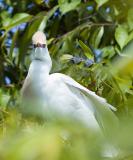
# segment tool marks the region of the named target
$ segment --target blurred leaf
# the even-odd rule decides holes
[[[104,28],[102,27],[98,27],[100,28],[96,28],[92,34],[90,39],[90,43],[94,48],[98,48],[99,45],[101,41],[102,37],[104,33]]]
[[[15,14],[13,18],[12,17],[11,21],[8,22],[10,23],[6,23],[4,27],[3,25],[3,29],[5,29],[7,31],[16,26],[22,23],[27,22],[30,20],[31,20],[32,16],[26,13],[19,13]]]
[[[73,1],[65,0],[58,0],[58,2],[61,12],[64,14],[72,10],[74,10],[77,6],[78,5],[80,4],[81,0],[71,0]]]
[[[131,42],[123,51],[121,54],[121,55],[125,55],[127,56],[122,56],[114,62],[114,68],[111,69],[113,70],[111,70],[113,74],[117,74],[119,73],[123,75],[133,75],[133,68],[132,70],[133,66],[133,53],[132,55],[133,51],[133,42]]]
[[[127,16],[128,24],[131,32],[132,29],[133,31],[133,9],[129,9],[128,14],[128,18]]]
[[[98,7],[102,6],[103,4],[109,1],[110,0],[95,0],[98,5]]]
[[[0,108],[4,108],[5,109],[7,105],[10,98],[10,95],[9,94],[5,94],[0,88]]]
[[[54,38],[49,38],[51,39],[47,40],[47,45],[51,44],[54,40]]]
[[[38,30],[43,31],[45,29],[48,19],[53,15],[56,10],[57,10],[58,6],[53,7],[48,13],[47,11],[47,13],[44,17],[38,29]]]
[[[127,75],[129,74],[130,76],[130,74],[133,75],[133,69],[132,71],[133,65],[133,57],[129,58],[125,57],[120,60],[122,61],[117,62],[117,68],[119,72],[124,74]]]
[[[131,88],[132,84],[132,81],[130,77],[127,77],[123,75],[125,77],[123,78],[119,78],[117,77],[118,82],[121,89],[124,94],[127,93],[132,94],[133,96],[133,92]]]
[[[110,58],[114,56],[115,54],[115,50],[113,46],[108,46],[106,47],[105,47],[101,49],[102,53],[102,57],[106,57]]]
[[[6,10],[2,11],[0,16],[2,19],[3,20],[7,19],[5,18],[10,18],[10,14],[6,11],[4,11]]]
[[[3,26],[6,26],[10,24],[8,23],[10,23],[12,19],[10,17],[9,13],[7,11],[3,11],[3,13],[2,11],[0,16],[2,20],[2,22],[1,22]]]
[[[89,47],[80,40],[78,42],[80,46],[83,50],[85,55],[88,59],[90,59],[94,60],[94,55]]]
[[[125,44],[128,44],[132,39],[133,41],[133,30],[131,33],[130,31],[128,38],[126,40]]]
[[[43,3],[43,0],[33,0],[35,3],[39,5]]]
[[[72,55],[68,54],[63,54],[65,55],[61,56],[60,60],[63,62],[65,62],[69,61],[74,57]]]
[[[80,34],[80,37],[83,39],[88,40],[90,35],[90,27],[86,27],[88,28],[83,29]]]
[[[94,36],[98,36],[96,37],[95,38],[95,42],[94,47],[97,48],[98,48],[99,45],[101,41],[102,37],[104,33],[104,27],[103,26],[98,29],[97,30],[97,34],[96,31]]]
[[[126,29],[122,26],[118,26],[116,29],[115,34],[115,38],[121,49],[123,49],[123,48],[126,44],[126,42],[128,38],[128,33]]]
[[[15,45],[16,42],[18,37],[18,32],[17,30],[13,37],[12,42],[10,49],[9,55],[12,60],[14,59],[12,59],[13,57],[12,56]]]
[[[65,38],[64,41],[62,48],[60,52],[64,53],[65,55],[68,51],[68,53],[72,52],[70,53],[73,54],[75,50],[75,47],[73,42],[72,41],[72,35],[70,35],[70,36]]]

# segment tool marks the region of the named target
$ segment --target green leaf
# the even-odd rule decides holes
[[[6,26],[9,25],[12,19],[10,17],[9,13],[7,11],[3,11],[3,13],[2,11],[0,15],[2,26]]]
[[[110,0],[95,0],[98,5],[98,7],[102,6],[103,4],[109,1]]]
[[[126,45],[128,46],[124,48],[121,55],[125,55],[126,56],[121,56],[120,58],[115,61],[113,66],[114,66],[112,70],[112,73],[116,74],[117,73],[121,73],[121,74],[126,76],[127,75],[133,75],[133,58],[132,54],[133,48],[133,42],[131,42],[130,45]]]
[[[128,23],[130,30],[133,30],[133,9],[130,9],[128,12],[128,18],[127,16]]]
[[[128,44],[132,39],[133,41],[133,30],[129,35],[127,39],[126,38],[126,43],[124,44]]]
[[[11,21],[10,20],[7,24],[6,22],[3,28],[7,31],[16,26],[22,23],[27,22],[30,20],[31,20],[32,16],[26,13],[18,13],[15,15],[14,16]]]
[[[99,45],[103,36],[104,32],[104,27],[103,26],[98,28],[97,28],[92,35],[90,41],[91,45],[95,48],[98,48]]]
[[[75,9],[77,6],[78,5],[81,3],[81,0],[70,0],[72,1],[68,0],[58,0],[58,2],[61,12],[64,14],[70,11]]]
[[[121,49],[124,49],[122,48],[126,45],[127,41],[126,43],[128,37],[128,33],[126,29],[122,26],[118,26],[116,29],[115,34],[115,38]]]
[[[0,88],[0,107],[5,108],[6,107],[8,102],[10,98],[10,95],[9,94],[5,94]]]
[[[58,6],[56,6],[48,12],[47,13],[44,17],[38,29],[38,30],[43,31],[45,29],[47,22],[48,19],[53,15],[56,10],[57,10]]]
[[[33,0],[37,5],[41,5],[43,2],[43,0]]]
[[[108,46],[103,48],[102,49],[102,57],[106,57],[110,58],[114,56],[115,52],[115,50],[113,46]]]
[[[17,30],[13,37],[12,42],[10,49],[9,55],[12,60],[13,57],[12,56],[15,45],[15,44],[17,40],[18,35],[18,31]]]
[[[96,39],[95,40],[95,46],[97,49],[101,41],[102,37],[104,33],[104,27],[100,27],[98,32],[97,35]]]
[[[80,40],[79,39],[78,43],[83,50],[85,55],[88,59],[93,59],[94,61],[94,55],[89,47]]]
[[[130,77],[126,78],[124,76],[124,79],[120,78],[118,79],[119,85],[123,93],[131,93],[130,90],[130,89],[132,85],[132,79],[128,78]]]
[[[61,56],[60,61],[65,62],[66,62],[70,61],[73,57],[73,56],[69,54],[65,54]]]

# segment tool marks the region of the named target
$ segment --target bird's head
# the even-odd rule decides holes
[[[32,38],[32,42],[34,46],[34,49],[32,57],[33,60],[37,60],[44,61],[46,62],[49,58],[49,54],[47,46],[46,37],[44,33],[40,31],[36,31],[38,32],[35,32]]]
[[[46,44],[46,37],[44,33],[40,31],[36,31],[38,32],[35,32],[32,38],[32,41],[35,48],[40,47],[45,48]]]

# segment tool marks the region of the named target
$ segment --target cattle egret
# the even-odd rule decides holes
[[[84,124],[90,128],[95,129],[103,128],[107,126],[106,119],[108,117],[112,124],[116,118],[112,110],[116,110],[114,107],[107,103],[105,99],[97,95],[80,84],[70,77],[66,75],[60,73],[56,73],[50,74],[51,69],[52,65],[52,61],[47,47],[46,38],[45,34],[41,31],[37,31],[33,36],[32,40],[34,45],[32,56],[32,61],[29,68],[28,73],[23,85],[22,90],[22,97],[23,109],[25,113],[32,113],[49,118],[55,118],[55,115],[62,117],[68,117],[77,120]]]

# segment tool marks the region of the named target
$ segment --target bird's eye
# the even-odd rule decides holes
[[[39,43],[35,44],[34,43],[34,48],[39,48],[37,47],[44,48],[46,47],[46,44],[42,44]]]

